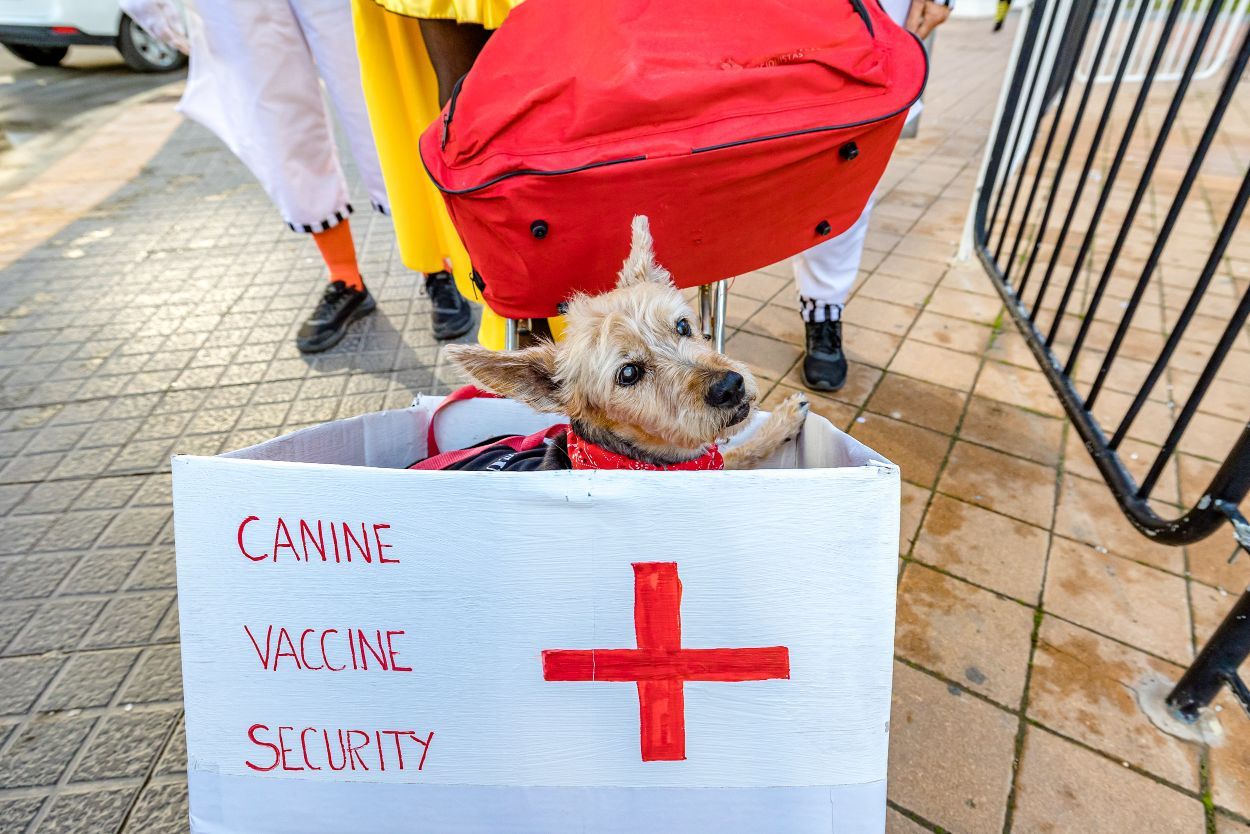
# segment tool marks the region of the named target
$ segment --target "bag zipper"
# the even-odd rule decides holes
[[[870,36],[875,38],[875,31],[868,11],[862,0],[848,0],[856,13],[861,19],[866,27]]]
[[[445,149],[449,138],[449,133],[457,102],[461,87],[468,74],[460,77],[454,84],[450,97],[446,115],[444,116],[441,137],[441,149]]]

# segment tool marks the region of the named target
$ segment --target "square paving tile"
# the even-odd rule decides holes
[[[1199,651],[1227,615],[1240,595],[1217,589],[1194,582],[1189,585],[1192,617],[1196,645]]]
[[[1030,369],[991,361],[986,363],[978,379],[974,393],[980,396],[1025,408],[1051,417],[1062,417],[1064,412],[1053,390],[1043,374],[1037,370],[1034,362]]]
[[[1063,421],[1005,403],[973,395],[959,433],[961,438],[1029,459],[1050,466],[1058,465],[1063,444]]]
[[[1198,792],[1199,747],[1159,730],[1138,704],[1141,697],[1158,697],[1177,681],[1184,668],[1155,658],[1062,620],[1045,616],[1040,629],[1029,688],[1028,716],[1058,733],[1098,749],[1119,760],[1123,760],[1179,786]]]
[[[50,803],[46,814],[38,828],[40,833],[81,832],[103,832],[116,830],[124,818],[136,791],[132,786],[111,789],[65,792],[56,795]]]
[[[1188,606],[1184,579],[1061,537],[1055,537],[1051,549],[1043,601],[1044,610],[1108,636],[1185,665],[1191,657]]]
[[[1225,589],[1231,593],[1236,593],[1250,585],[1250,560],[1243,551],[1231,564],[1229,560],[1236,547],[1231,537],[1222,530],[1197,543],[1185,546],[1184,550],[1188,558],[1188,566],[1194,578],[1213,586]]]
[[[888,793],[892,800],[948,831],[970,834],[1001,834],[1009,792],[1018,718],[902,663],[895,663],[889,758]]]
[[[19,788],[54,785],[86,739],[95,722],[94,718],[83,716],[40,716],[19,727],[4,757],[0,758],[0,788]]]
[[[1033,624],[1033,609],[914,563],[905,569],[899,589],[895,648],[898,655],[928,669],[939,673],[1010,708],[1017,708],[1024,688]]]
[[[764,304],[741,326],[743,330],[752,332],[795,344],[803,344],[805,337],[805,326],[796,302],[792,307],[785,307],[778,304]]]
[[[956,442],[938,486],[939,491],[1041,527],[1050,527],[1054,507],[1055,469],[962,441]]]
[[[913,558],[1032,605],[1040,599],[1049,535],[1045,530],[938,493],[933,500],[912,553]]]
[[[990,328],[981,324],[941,314],[929,308],[915,322],[907,338],[979,356],[984,351],[990,340],[992,333]]]
[[[1027,728],[1020,770],[1012,830],[1022,832],[1087,832],[1101,834],[1174,834],[1205,831],[1205,814],[1201,801],[1183,794],[1039,728]]]
[[[889,366],[889,371],[963,391],[971,390],[980,364],[979,359],[970,355],[917,341],[907,340],[900,346]]]
[[[915,539],[922,520],[923,515],[932,495],[931,490],[903,481],[901,487],[900,553],[905,554],[910,551],[910,547]]]
[[[893,808],[887,808],[886,834],[928,834],[931,830],[920,825]]]
[[[1216,834],[1250,834],[1250,824],[1245,823],[1237,820],[1224,814],[1216,814]],[[901,832],[907,829],[900,829]]]
[[[931,298],[926,309],[949,316],[969,320],[985,325],[993,324],[999,316],[1002,309],[1002,301],[993,297],[946,287],[940,287]]]
[[[1211,778],[1213,798],[1217,806],[1236,813],[1250,819],[1250,721],[1228,691],[1224,689],[1213,704],[1220,709],[1219,716],[1226,735],[1225,743],[1211,747],[1210,758]],[[1244,665],[1241,673],[1246,674]]]
[[[784,377],[801,355],[803,351],[796,346],[744,331],[740,331],[727,340],[726,345],[727,354],[746,363],[754,375],[762,378],[776,380]]]
[[[854,297],[856,301],[867,298],[888,302],[898,305],[916,307],[922,305],[932,290],[932,286],[926,282],[885,274],[879,266],[874,272],[857,291]]]
[[[867,328],[896,336],[903,336],[920,313],[919,309],[913,304],[893,303],[872,298],[856,296],[847,306],[843,314],[845,320]]]
[[[1180,548],[1166,546],[1148,540],[1134,528],[1124,515],[1104,482],[1088,480],[1065,474],[1060,485],[1060,493],[1054,527],[1056,533],[1107,549],[1120,555],[1175,572],[1182,572],[1184,554]]]
[[[853,317],[845,317],[851,314],[844,314],[843,337],[843,348],[850,363],[867,365],[876,368],[885,368],[895,355],[902,340],[901,336],[876,330],[859,325]]]
[[[851,427],[852,436],[884,455],[899,466],[904,480],[925,487],[932,487],[951,441],[946,435],[886,417],[866,412]]]
[[[956,390],[887,372],[881,379],[866,406],[869,411],[947,434],[953,433],[958,425],[963,412],[967,394]]]

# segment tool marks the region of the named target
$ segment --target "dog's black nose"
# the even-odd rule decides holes
[[[741,374],[729,370],[716,381],[710,385],[705,395],[705,402],[714,407],[726,407],[735,406],[741,403],[744,397],[745,389],[744,380]]]

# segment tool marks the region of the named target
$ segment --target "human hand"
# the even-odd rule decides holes
[[[912,0],[904,27],[923,41],[935,29],[949,18],[951,11],[951,7],[935,0]]]

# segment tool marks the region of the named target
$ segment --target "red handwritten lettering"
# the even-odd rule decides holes
[[[273,763],[266,766],[245,759],[246,766],[260,773],[280,769],[285,771],[322,770],[327,768],[332,771],[409,770],[423,771],[434,733],[430,731],[423,737],[412,729],[381,729],[333,728],[277,726],[277,744],[258,737],[258,730],[269,733],[269,725],[257,723],[248,728],[248,738],[254,745],[268,749],[273,754]],[[413,742],[421,747],[421,757],[405,756],[404,746]],[[289,744],[286,733],[297,731],[299,739],[298,748]],[[389,738],[392,744],[383,743],[384,737]]]
[[[305,737],[307,733],[312,732],[316,733],[316,729],[311,727],[301,730],[300,739],[301,749],[308,769],[316,771],[324,769],[313,765],[309,755]]]
[[[308,635],[315,633],[316,630],[312,628],[306,628],[301,634],[299,645],[300,647],[300,659],[305,669],[312,670],[320,670],[326,667],[324,663],[315,666],[309,663],[307,656],[305,642]]]
[[[392,643],[394,637],[404,635],[405,631],[401,630],[394,631],[388,630],[386,633],[386,644],[392,670],[398,672],[411,672],[413,668],[407,667],[399,666],[396,659],[397,652]]]
[[[342,532],[346,561],[351,562],[351,544],[355,545],[357,550],[367,563],[372,563],[372,554],[366,529],[364,523],[361,524],[362,535],[361,539],[357,539],[348,523],[342,522]]]
[[[325,642],[326,638],[331,634],[338,634],[338,629],[329,629],[322,632],[320,640],[321,650],[325,668],[331,671],[342,671],[347,668],[345,665],[335,667],[331,665],[326,649]]]
[[[357,770],[356,763],[358,760],[360,764],[360,770],[368,771],[369,769],[365,763],[363,757],[360,752],[362,748],[354,745],[352,739],[353,734],[358,734],[364,737],[364,747],[369,746],[369,733],[360,730],[347,729],[346,748],[351,764],[351,770]]]
[[[292,752],[292,748],[287,747],[283,734],[283,730],[294,730],[293,726],[279,726],[278,731],[278,745],[281,751],[281,762],[283,770],[296,771],[304,771],[305,767],[296,767],[288,766],[287,761],[287,754]]]
[[[271,671],[294,668],[299,671],[370,671],[412,673],[413,667],[399,663],[400,640],[406,636],[405,630],[373,630],[306,627],[299,630],[267,624],[264,628],[265,639],[263,648],[259,637],[261,627],[254,629],[245,624],[243,628],[263,669]],[[343,659],[346,654],[346,661],[336,664],[333,659]],[[342,650],[346,641],[346,653]]]
[[[383,543],[380,537],[380,530],[390,529],[390,524],[374,524],[373,529],[374,537],[378,553],[379,562],[387,564],[398,564],[401,560],[387,558],[384,553],[384,550],[394,547],[391,544]]]
[[[290,550],[298,562],[300,558],[293,542],[288,528],[284,520],[280,518],[276,522],[273,550],[273,561],[277,562],[279,554],[280,548],[284,547]]]
[[[377,630],[377,648],[370,644],[364,631],[357,629],[357,636],[359,643],[359,657],[362,659],[361,668],[368,671],[368,658],[366,652],[374,657],[384,671],[389,668],[385,653],[382,648],[381,630]]]
[[[255,515],[250,515],[237,526],[236,535],[239,552],[252,562],[279,562],[279,556],[291,556],[296,563],[373,564],[399,564],[401,560],[386,553],[395,546],[382,538],[391,528],[391,524],[360,521],[331,521],[316,519],[277,517],[270,521]],[[268,536],[271,531],[272,535],[272,552],[258,553],[248,548],[244,540],[248,535],[254,547],[258,536]],[[249,531],[249,526],[258,523],[264,532]]]
[[[266,646],[263,655],[256,640],[248,626],[244,625],[244,629],[256,650],[263,667],[268,668],[269,663],[271,639],[273,626],[269,625],[266,632]]]
[[[277,670],[279,664],[279,660],[284,657],[290,657],[295,663],[297,669],[303,669],[293,643],[289,634],[285,628],[280,628],[278,634],[272,669]],[[283,645],[284,639],[287,647],[284,652]]]
[[[245,765],[251,769],[256,771],[263,772],[271,771],[277,767],[281,758],[278,746],[271,743],[262,741],[256,738],[256,731],[259,729],[268,731],[269,727],[262,724],[254,724],[249,728],[248,733],[249,740],[254,744],[258,746],[266,747],[273,751],[274,757],[274,762],[267,767],[263,767],[253,763],[249,760],[245,760]]]
[[[270,557],[268,553],[258,556],[253,556],[248,552],[243,543],[243,539],[244,531],[248,524],[261,520],[256,516],[248,516],[238,527],[237,535],[238,545],[241,553],[247,558],[252,561],[262,561]]]
[[[327,561],[321,520],[317,520],[317,534],[314,538],[312,531],[305,519],[299,519],[299,533],[305,561],[310,561],[309,550],[310,539],[322,562]]]

